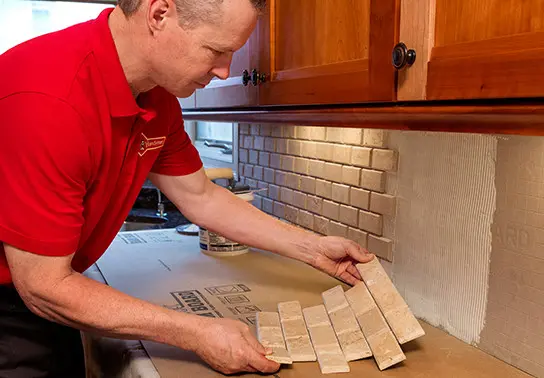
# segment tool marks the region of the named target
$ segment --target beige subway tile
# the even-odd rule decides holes
[[[244,137],[243,147],[247,149],[252,149],[253,147],[253,136],[247,135]]]
[[[282,126],[283,130],[283,137],[286,138],[292,138],[292,139],[296,138],[296,130],[295,126],[291,125],[285,125],[287,126]]]
[[[329,223],[330,223],[329,219],[320,216],[314,215],[314,226],[313,230],[318,233],[324,235],[328,235],[329,229]]]
[[[256,150],[264,150],[264,140],[265,138],[261,136],[255,136],[254,139],[253,144],[253,148]]]
[[[270,153],[266,152],[260,152],[259,155],[259,165],[263,166],[264,167],[268,167],[269,165],[269,163]]]
[[[253,165],[246,164],[244,167],[244,171],[243,175],[246,177],[252,177],[253,175]]]
[[[350,187],[346,185],[339,184],[333,183],[332,186],[332,197],[333,201],[339,202],[345,204],[349,204],[349,201]]]
[[[258,124],[251,124],[250,127],[250,134],[253,135],[258,136],[260,131],[260,125]]]
[[[259,164],[258,163],[259,157],[259,151],[254,150],[250,150],[249,153],[249,163],[255,165]]]
[[[339,221],[350,226],[357,227],[358,223],[358,210],[355,208],[343,205],[340,205],[339,216]]]
[[[395,150],[374,149],[372,152],[372,168],[374,169],[388,171],[395,171],[397,167],[397,154]]]
[[[324,178],[325,163],[323,161],[317,160],[309,160],[309,164],[308,173],[311,176],[319,178]]]
[[[316,127],[310,127],[310,139],[316,141],[325,141],[326,139],[326,127],[314,126]]]
[[[343,130],[342,141],[344,143],[356,145],[360,145],[362,144],[363,136],[363,129],[359,128],[344,128]]]
[[[363,145],[367,146],[376,147],[386,147],[387,143],[387,135],[384,130],[372,129],[364,129]]]
[[[297,156],[301,156],[301,141],[295,140],[290,140],[292,139],[288,140],[287,141],[287,153],[291,155]]]
[[[273,208],[273,215],[280,218],[284,218],[285,216],[285,204],[280,202],[274,201]]]
[[[395,196],[373,192],[372,191],[370,198],[370,211],[384,215],[392,216],[395,215],[396,205],[396,200]]]
[[[295,157],[286,155],[282,155],[281,158],[281,169],[285,171],[293,172],[294,170]]]
[[[296,190],[300,189],[300,182],[301,176],[297,174],[291,173],[286,173],[286,181],[285,185],[290,188],[292,189],[296,189]]]
[[[261,209],[262,207],[262,199],[264,198],[258,195],[255,195],[253,200],[252,203],[256,208]]]
[[[286,172],[280,171],[276,171],[275,174],[275,182],[272,183],[275,183],[277,185],[282,186],[280,187],[286,186],[286,181],[287,175],[286,177]]]
[[[301,176],[300,183],[300,190],[306,193],[313,194],[317,193],[316,192],[316,179],[312,177],[306,176]]]
[[[348,227],[345,225],[337,222],[331,221],[329,225],[329,233],[328,235],[332,236],[347,237],[347,231]]]
[[[263,197],[262,202],[262,211],[267,212],[265,213],[273,214],[273,207],[274,201],[270,199],[266,198]]]
[[[250,134],[249,133],[250,125],[245,123],[241,123],[243,124],[239,124],[239,134],[244,135]]]
[[[259,194],[262,196],[268,196],[268,192],[269,184],[263,181],[259,181],[257,186],[259,190],[260,188]],[[263,189],[265,190],[262,190]]]
[[[378,214],[376,214],[362,210],[360,210],[359,217],[359,228],[374,234],[381,236],[383,227],[382,216]]]
[[[360,175],[361,169],[356,167],[347,166],[343,166],[342,169],[342,182],[345,184],[353,185],[358,186],[360,182]]]
[[[358,229],[349,227],[348,230],[347,238],[359,244],[362,248],[367,248],[368,233]]]
[[[403,344],[425,335],[425,333],[418,321],[414,316],[406,303],[388,276],[379,260],[375,258],[367,263],[361,264],[357,264],[356,267],[378,306],[383,314],[396,337],[399,343]]]
[[[311,230],[313,229],[313,221],[314,221],[312,213],[302,210],[300,210],[298,216],[298,224],[301,226]]]
[[[295,134],[297,139],[311,140],[309,139],[311,139],[310,134],[311,136],[311,128],[308,126],[294,126],[295,128]]]
[[[317,214],[321,214],[322,212],[322,207],[323,199],[319,197],[308,195],[307,198],[307,207],[306,205],[307,210]]]
[[[298,191],[294,191],[293,194],[293,205],[301,209],[306,209],[306,201],[307,195],[304,193]]]
[[[240,163],[239,162],[238,167],[239,176],[244,176],[245,169],[245,165],[244,163]]]
[[[275,170],[273,169],[268,168],[264,168],[263,177],[264,181],[270,183],[274,183],[275,181]]]
[[[328,200],[324,200],[323,202],[322,209],[322,215],[325,217],[338,221],[339,219],[339,213],[340,205],[336,203]]]
[[[308,173],[309,164],[309,160],[305,158],[297,157],[293,160],[295,160],[294,167],[294,172],[301,174],[307,175]]]
[[[249,161],[249,151],[246,149],[241,148],[240,150],[239,148],[239,162],[246,163],[250,162]]]
[[[388,261],[392,262],[392,240],[382,237],[380,237],[370,234],[368,236],[368,250],[372,253]]]
[[[294,194],[293,190],[290,189],[285,187],[281,187],[280,190],[280,200],[285,203],[288,204],[293,204],[294,200],[293,195]]]
[[[287,145],[288,143],[287,139],[276,138],[275,140],[276,146],[275,146],[277,154],[278,153],[283,154],[287,154]]]
[[[351,153],[352,147],[353,146],[336,144],[333,148],[332,159],[333,163],[334,162],[345,164],[350,164],[351,158]]]
[[[265,137],[264,140],[264,151],[271,152],[275,152],[275,140],[277,139],[270,137]]]
[[[298,224],[298,215],[299,211],[297,208],[290,205],[286,205],[285,210],[285,219],[293,223]]]
[[[253,169],[253,177],[257,180],[263,180],[263,167],[255,166]]]
[[[343,128],[337,127],[327,127],[327,131],[326,135],[327,141],[331,142],[342,143],[343,135]]]
[[[270,156],[270,167],[273,168],[277,169],[281,169],[281,155],[273,153],[271,153]]]
[[[281,138],[283,137],[283,129],[281,125],[277,124],[270,124],[271,130],[271,134],[270,134],[272,137]]]
[[[260,135],[263,136],[272,136],[272,126],[269,124],[261,124],[260,127]]]
[[[268,190],[268,197],[269,197],[274,200],[280,200],[280,188],[279,186],[270,184]]]
[[[361,187],[375,191],[379,192],[383,192],[385,189],[385,172],[366,169],[363,169],[361,173]]]
[[[319,142],[314,142],[316,145],[316,158],[320,159],[321,160],[332,161],[333,159],[333,150],[335,145],[331,143]]]
[[[332,184],[331,182],[319,179],[316,179],[316,195],[329,199],[332,199]]]
[[[363,189],[355,188],[352,187],[350,190],[350,205],[353,206],[363,209],[367,210],[369,209],[370,193],[369,191]]]
[[[324,178],[330,181],[341,182],[342,176],[342,165],[333,163],[325,163],[324,174]]]
[[[315,158],[317,158],[317,147],[315,142],[311,141],[302,141],[300,142],[301,146],[301,156],[314,159]]]
[[[371,153],[372,149],[371,148],[363,147],[353,147],[352,150],[351,160],[351,164],[356,166],[363,167],[370,167],[371,165]]]
[[[250,186],[252,188],[256,188],[257,186],[257,181],[254,179],[247,178],[246,181],[246,185]]]

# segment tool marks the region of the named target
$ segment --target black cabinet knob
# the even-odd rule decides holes
[[[416,58],[416,51],[412,49],[408,49],[404,43],[400,42],[394,48],[392,54],[392,63],[394,67],[398,70],[402,69],[408,66],[410,66],[415,62]]]
[[[266,79],[266,75],[263,73],[259,74],[257,70],[255,68],[253,71],[252,69],[251,80],[253,85],[256,86],[260,83],[264,83]]]
[[[249,70],[244,70],[243,73],[242,78],[242,82],[244,86],[246,86],[248,85],[250,80],[251,80],[251,77],[248,71]]]

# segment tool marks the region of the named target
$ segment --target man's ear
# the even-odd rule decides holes
[[[175,17],[175,5],[172,0],[149,0],[148,6],[148,10],[146,20],[150,31],[152,34],[165,29],[168,18]]]

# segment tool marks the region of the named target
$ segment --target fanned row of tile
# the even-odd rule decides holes
[[[279,363],[288,364],[299,362],[318,361],[322,374],[350,372],[348,362],[366,358],[373,356],[381,371],[406,359],[400,345],[425,335],[424,331],[387,275],[377,258],[370,262],[356,265],[364,281],[344,292],[340,284],[322,293],[323,304],[302,309],[299,301],[279,302],[277,312],[257,312],[257,337],[264,346],[272,349],[273,353],[266,357]]]

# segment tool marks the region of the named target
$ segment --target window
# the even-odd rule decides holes
[[[227,123],[198,121],[196,122],[185,122],[186,129],[201,157],[206,168],[210,167],[227,167],[232,169],[236,173],[238,162],[238,123]]]
[[[41,35],[63,29],[72,25],[92,19],[96,18],[102,10],[113,6],[109,4],[102,4],[95,2],[68,2],[46,1],[6,0],[0,0],[0,54],[13,47],[25,41]],[[114,0],[109,3],[113,4]]]

